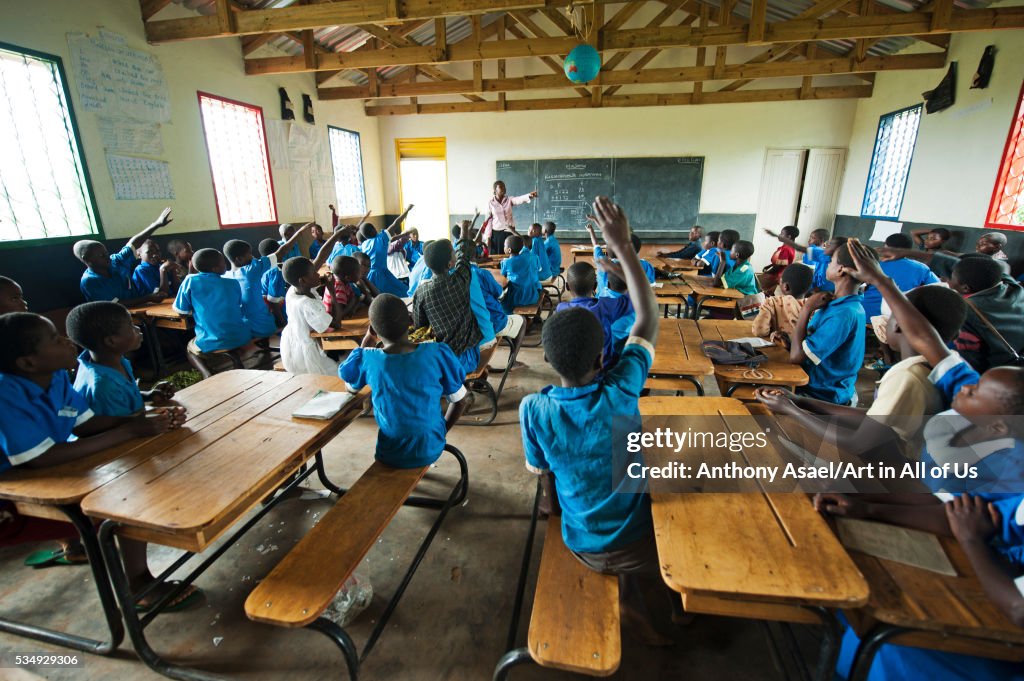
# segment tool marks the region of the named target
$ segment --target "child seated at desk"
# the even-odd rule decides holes
[[[172,259],[164,262],[159,245],[152,239],[147,239],[138,250],[139,263],[135,268],[132,274],[132,284],[136,291],[143,293],[161,294],[162,297],[175,293],[180,282],[176,274],[176,267]]]
[[[353,351],[339,369],[339,375],[354,392],[370,385],[374,415],[379,428],[375,457],[378,461],[397,468],[416,468],[434,463],[443,451],[447,432],[457,421],[466,406],[465,372],[449,346],[438,342],[412,343],[408,337],[411,320],[407,306],[400,298],[384,293],[374,299],[369,311],[370,327],[360,347]],[[443,396],[449,404],[443,418],[437,407]]]
[[[700,268],[697,275],[704,276],[712,275],[717,272],[719,260],[718,249],[718,241],[721,233],[717,231],[709,231],[704,240],[702,249],[695,256],[693,260],[693,265]]]
[[[720,271],[713,284],[713,286],[734,289],[747,296],[754,295],[760,291],[753,268],[749,265],[749,260],[754,253],[754,245],[749,241],[741,240],[733,244],[728,257],[733,263],[727,268],[720,267]]]
[[[399,297],[406,297],[408,293],[408,287],[392,274],[388,267],[388,256],[392,242],[403,242],[409,238],[408,233],[400,233],[399,229],[402,222],[413,208],[412,203],[395,220],[387,229],[379,233],[372,224],[363,224],[357,232],[360,251],[367,255],[370,261],[370,269],[366,279],[380,291],[393,294]]]
[[[357,295],[366,296],[364,302],[368,305],[371,300],[380,293],[377,287],[370,281],[371,263],[371,258],[361,251],[357,251],[352,257],[356,260],[359,265],[359,279],[355,287],[357,291]]]
[[[318,263],[304,258],[292,258],[284,264],[283,273],[290,286],[286,295],[291,318],[281,334],[280,355],[285,371],[298,374],[320,374],[332,376],[337,375],[338,363],[326,354],[319,343],[310,334],[323,332],[330,328],[334,320],[313,291],[319,284]],[[353,258],[343,257],[336,259],[335,263],[346,261],[356,264]],[[348,287],[347,281],[343,286]]]
[[[939,279],[926,264],[912,259],[901,257],[891,257],[881,262],[881,268],[886,275],[891,278],[900,290],[906,292],[923,285],[939,283]],[[868,321],[881,314],[881,295],[875,286],[868,285],[865,289],[863,295],[863,304]],[[888,236],[885,240],[885,248],[890,249],[911,250],[913,245],[911,239],[907,234],[898,233]]]
[[[188,343],[189,353],[195,355],[214,352],[235,350],[248,346],[252,338],[252,333],[243,315],[241,286],[237,279],[224,276],[227,266],[224,256],[214,249],[205,248],[195,252],[192,265],[198,272],[190,275],[183,281],[173,305],[175,312],[194,316],[196,336]]]
[[[301,252],[298,245],[297,232],[295,225],[288,223],[279,225],[279,232],[281,239],[277,242],[282,248],[277,260],[282,263],[293,257],[301,257]],[[309,227],[313,223],[308,223],[303,229]]]
[[[226,276],[238,281],[241,287],[243,309],[246,322],[249,326],[252,337],[256,339],[267,339],[277,333],[277,324],[263,297],[262,277],[270,269],[276,267],[278,262],[283,262],[289,257],[301,257],[297,254],[286,257],[297,243],[302,234],[311,227],[313,223],[308,223],[299,229],[289,231],[290,236],[269,255],[254,259],[250,243],[234,239],[227,242],[224,246],[224,255],[233,266]]]
[[[559,242],[555,236],[556,228],[556,224],[551,221],[546,221],[543,226],[544,246],[548,256],[549,265],[553,276],[557,276],[562,270],[562,255]]]
[[[158,406],[168,404],[175,392],[173,385],[165,381],[159,382],[149,391],[140,391],[130,361],[124,356],[139,349],[143,339],[128,310],[118,303],[102,301],[81,304],[70,311],[66,323],[68,336],[84,350],[79,356],[74,388],[86,398],[93,413],[100,416],[126,417],[141,413],[146,401]]]
[[[796,251],[792,245],[799,236],[799,229],[793,225],[783,227],[777,235],[766,228],[765,232],[778,238],[783,243],[773,253],[770,258],[770,264],[764,268],[763,286],[766,293],[773,293],[781,275],[789,265],[794,263],[796,259]]]
[[[189,274],[196,273],[191,263],[194,252],[192,245],[188,242],[180,239],[173,239],[167,243],[167,251],[171,258],[174,268],[175,275],[180,287],[180,282]]]
[[[835,291],[835,286],[827,277],[827,270],[836,250],[848,241],[847,237],[838,236],[834,236],[826,242],[824,246],[820,249],[820,254],[816,254],[813,265],[814,269],[814,274],[812,282],[812,291],[820,291],[831,293]]]
[[[613,262],[617,262],[617,254],[613,247],[607,247],[607,252],[599,245],[592,225],[588,224],[586,228],[590,236],[594,251],[594,263],[606,258]],[[659,271],[645,260],[640,259],[641,266],[649,283],[655,283],[656,278],[660,273],[663,277],[666,273]],[[597,293],[600,297],[607,289],[607,271],[598,267],[597,274]],[[634,234],[630,234],[630,245],[635,254],[639,254],[642,244],[640,238]]]
[[[629,297],[620,295],[605,295],[600,297],[596,296],[597,276],[595,268],[588,263],[581,261],[569,266],[566,275],[566,289],[571,295],[570,300],[561,303],[556,307],[556,312],[577,308],[585,309],[592,313],[600,324],[603,334],[602,357],[602,369],[606,371],[612,368],[618,360],[618,354],[615,350],[614,336],[612,332],[612,326],[623,317],[633,312]],[[597,267],[608,268],[609,272],[617,274],[624,279],[621,263],[600,259]]]
[[[310,260],[315,259],[326,242],[323,226],[314,223],[310,231],[312,238],[312,242],[309,247],[308,251]]]
[[[555,312],[543,325],[542,340],[545,356],[559,376],[559,382],[521,400],[520,410],[522,441],[528,470],[541,476],[551,497],[551,480],[561,511],[562,537],[567,548],[589,569],[618,576],[624,629],[639,635],[644,642],[662,646],[670,643],[649,621],[637,581],[640,577],[660,586],[670,597],[677,616],[682,614],[678,595],[670,593],[661,580],[648,493],[619,492],[615,484],[626,485],[614,476],[612,423],[617,417],[630,417],[639,422],[638,399],[651,367],[658,324],[656,299],[629,241],[629,225],[621,209],[605,197],[598,197],[592,209],[606,241],[622,255],[621,264],[637,318],[617,365],[604,374],[602,356],[606,343],[601,323],[591,311],[575,306]],[[579,263],[569,268],[571,278],[576,279],[573,268],[586,263]]]
[[[339,239],[331,250],[327,260],[328,265],[333,263],[336,258],[342,255],[352,257],[359,251],[358,245],[352,242],[355,232],[355,227],[350,225],[336,227],[335,232],[340,234]]]
[[[502,305],[506,314],[513,313],[516,307],[533,305],[538,302],[541,287],[539,277],[539,267],[534,256],[529,250],[525,250],[523,238],[516,234],[510,234],[505,241],[505,253],[510,256],[502,261],[500,267],[501,274],[507,279]]]
[[[408,239],[403,246],[403,253],[409,267],[412,268],[422,257],[424,248],[424,244],[419,239],[419,234],[416,228],[407,229]]]
[[[280,264],[267,269],[262,276],[260,282],[260,288],[264,301],[274,318],[276,324],[279,329],[284,327],[287,322],[287,315],[285,301],[288,285],[283,276]],[[277,252],[280,246],[274,239],[265,239],[258,244],[258,251],[261,257],[269,257]]]
[[[77,350],[71,340],[60,335],[54,325],[42,316],[25,312],[14,312],[0,316],[0,334],[5,340],[0,349],[0,475],[14,467],[45,468],[79,460],[136,438],[151,437],[181,426],[185,420],[184,410],[180,406],[124,418],[95,415],[85,397],[73,388],[68,373],[77,363]],[[5,544],[53,538],[56,522],[43,525],[20,516],[11,504],[0,516],[0,530]],[[135,592],[143,589],[155,579],[148,569],[145,543],[122,539],[119,543],[131,587]],[[198,604],[202,592],[192,586],[170,603],[170,612]],[[136,604],[140,610],[147,610],[178,584],[169,582],[157,588]],[[68,553],[61,552],[50,562],[84,563],[84,555],[67,540]],[[68,523],[65,537],[72,537],[76,532]]]
[[[124,247],[111,257],[103,243],[93,240],[79,240],[73,246],[74,255],[87,267],[81,276],[80,289],[85,301],[106,300],[121,302],[126,308],[160,300],[166,296],[150,291],[141,291],[131,284],[132,273],[137,261],[135,252],[157,229],[171,223],[170,208],[166,208],[154,222],[130,239]]]
[[[805,265],[797,263],[785,269],[780,279],[775,295],[766,299],[753,322],[753,334],[758,337],[767,338],[774,343],[783,343],[788,346],[790,337],[813,281],[813,269]]]
[[[369,304],[357,286],[360,279],[360,264],[354,257],[340,256],[334,260],[331,266],[331,277],[329,283],[324,286],[324,292],[322,300],[323,307],[332,318],[332,325],[339,325],[342,320],[352,315],[355,310],[363,303]]]
[[[925,251],[943,251],[947,252],[944,247],[946,243],[952,238],[952,234],[948,229],[940,227],[931,228],[915,229],[910,232],[914,245]]]
[[[553,272],[548,257],[548,253],[541,235],[542,229],[540,223],[533,223],[528,230],[528,236],[524,239],[524,243],[538,261],[538,274],[541,286],[549,284],[553,281],[554,276],[558,272]]]
[[[620,317],[611,324],[611,335],[613,343],[613,351],[617,357],[622,353],[625,343],[628,339],[636,318],[635,312],[630,304],[629,311]],[[628,300],[628,289],[620,267],[619,274],[611,270],[608,274],[608,287],[604,297],[613,298],[624,298]]]
[[[21,286],[14,280],[4,276],[0,275],[0,314],[4,314],[10,312],[27,312],[29,308],[23,294]]]
[[[701,246],[703,238],[703,228],[698,225],[693,225],[688,232],[688,243],[681,248],[675,251],[658,251],[656,255],[662,258],[693,260],[701,250]]]

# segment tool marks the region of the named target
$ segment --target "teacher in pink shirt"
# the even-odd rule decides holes
[[[507,196],[505,183],[499,180],[494,183],[493,188],[494,194],[488,204],[488,213],[483,228],[490,228],[489,250],[492,255],[504,252],[505,239],[515,231],[515,225],[512,211],[512,207],[529,202],[538,195],[536,190],[524,195],[513,197]]]

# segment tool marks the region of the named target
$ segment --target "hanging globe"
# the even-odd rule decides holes
[[[564,71],[568,79],[576,83],[586,83],[597,77],[601,67],[601,57],[598,51],[592,46],[588,44],[580,44],[569,53],[564,62]]]

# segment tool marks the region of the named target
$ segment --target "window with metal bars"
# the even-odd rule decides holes
[[[273,224],[277,222],[275,199],[262,108],[200,92],[198,97],[210,167],[213,180],[217,211],[221,227],[240,227]]]
[[[861,211],[861,217],[895,220],[899,218],[916,141],[922,110],[922,105],[918,105],[881,116],[878,128]]]
[[[0,150],[0,246],[22,246],[57,239],[74,239],[90,235],[103,236],[66,84],[62,62],[60,57],[0,43]]]
[[[330,147],[334,176],[337,212],[341,216],[362,216],[366,211],[365,188],[362,167],[362,159],[359,133],[328,125]]]
[[[986,227],[1011,229],[1024,231],[1024,85],[1022,85],[1008,134],[986,220]]]

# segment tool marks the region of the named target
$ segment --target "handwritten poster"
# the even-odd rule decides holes
[[[161,65],[155,56],[128,46],[123,36],[105,31],[93,36],[73,32],[67,35],[73,66],[78,76],[78,91],[82,110],[156,123],[170,122],[170,106],[169,95]]]
[[[291,207],[292,211],[291,220],[308,220],[314,216],[311,177],[308,170],[292,168],[289,172],[289,181],[291,193]]]
[[[103,146],[107,152],[118,152],[150,156],[158,156],[163,154],[163,147],[161,130],[159,124],[133,121],[102,116],[97,118]]]
[[[120,200],[168,199],[175,199],[168,163],[155,160],[107,154],[107,164],[113,182],[115,199]]]
[[[265,126],[272,168],[276,170],[284,170],[289,168],[288,140],[289,132],[289,123],[285,121],[273,119],[265,119]]]

